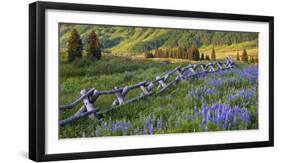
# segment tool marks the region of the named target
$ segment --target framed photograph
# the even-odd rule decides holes
[[[29,158],[35,161],[43,161],[94,158],[184,152],[273,146],[273,52],[274,40],[273,36],[274,18],[269,16],[246,15],[140,8],[48,2],[36,2],[29,5],[29,49],[30,53],[29,110]]]

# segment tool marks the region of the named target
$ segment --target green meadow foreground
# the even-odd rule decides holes
[[[163,134],[172,133],[195,132],[211,131],[232,130],[258,129],[258,82],[258,67],[254,64],[247,64],[236,61],[234,69],[214,73],[198,78],[193,78],[186,82],[182,82],[169,88],[160,94],[152,96],[131,104],[121,107],[106,114],[99,120],[92,120],[86,117],[73,122],[61,127],[59,131],[59,138],[68,138],[89,137],[125,135]],[[83,59],[74,60],[71,64],[65,61],[60,61],[60,93],[59,104],[61,105],[70,103],[79,97],[79,92],[83,89],[89,89],[94,87],[99,90],[111,90],[114,86],[123,87],[127,85],[131,85],[145,80],[150,81],[154,80],[156,75],[162,75],[167,71],[181,65],[187,65],[191,62],[187,60],[181,60],[181,62],[171,62],[166,60],[146,59],[132,59],[124,57],[110,56],[104,56],[99,60],[94,61]],[[109,109],[116,95],[106,95],[98,98],[94,105],[100,110]],[[73,109],[64,111],[60,111],[59,116],[60,121],[72,115],[80,108],[82,103]],[[137,89],[129,92],[126,98],[134,97],[140,95],[141,91]]]

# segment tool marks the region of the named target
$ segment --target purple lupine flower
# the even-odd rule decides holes
[[[122,125],[122,129],[121,127],[123,133],[126,134],[127,134],[130,127],[130,122],[128,121],[129,122],[123,121]]]
[[[204,97],[209,95],[217,93],[216,92],[216,91],[215,89],[211,89],[204,86],[202,87],[198,87],[193,89],[188,92],[188,95],[195,99],[203,98]]]
[[[217,103],[219,104],[214,104],[214,105],[208,108],[204,103],[201,110],[201,111],[199,115],[202,116],[202,120],[198,125],[199,128],[205,127],[203,130],[205,131],[206,130],[206,126],[208,126],[208,123],[212,123],[218,125],[223,129],[225,130],[228,129],[230,130],[234,125],[234,128],[237,124],[238,119],[240,123],[240,120],[244,125],[245,129],[250,122],[250,116],[249,112],[245,109],[242,109],[237,106],[235,106],[231,107],[231,106],[226,104],[226,105],[221,104]]]
[[[241,78],[246,79],[251,83],[249,84],[254,84],[258,82],[258,67],[254,66],[250,66],[252,67],[246,67],[242,69],[238,69],[237,72],[237,73],[240,77]]]
[[[154,128],[152,123],[150,123],[148,127],[149,127],[149,132],[151,135],[154,134]]]
[[[247,102],[250,101],[250,100],[253,96],[253,92],[245,89],[244,89],[237,91],[237,92],[236,96],[240,97],[245,101]]]
[[[226,82],[224,80],[215,79],[211,80],[208,84],[209,85],[212,87],[217,87],[222,85]]]
[[[208,109],[206,105],[207,104],[203,104],[202,111],[201,112],[202,118],[202,122],[200,123],[204,123],[206,120],[207,115],[208,111]]]
[[[184,119],[185,115],[185,114],[184,110],[181,114],[182,119]]]
[[[213,120],[211,118],[211,113],[208,109],[206,117],[206,124],[210,123],[209,122],[209,120]]]
[[[235,114],[233,117],[233,121],[232,122],[233,126],[236,126],[237,122],[237,118]]]
[[[198,115],[199,112],[198,111],[197,107],[195,106],[193,114],[193,118],[192,116],[190,120],[196,119]]]

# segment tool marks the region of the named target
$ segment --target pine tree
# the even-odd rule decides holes
[[[154,58],[153,54],[149,52],[144,52],[144,57],[147,58]]]
[[[241,57],[241,61],[246,62],[248,62],[248,55],[246,49],[243,49],[243,51]]]
[[[206,55],[205,61],[206,60],[210,61],[210,59],[209,55]]]
[[[212,60],[216,60],[216,56],[214,47],[213,46],[211,54],[211,58]]]
[[[255,59],[254,60],[254,56],[250,56],[250,61],[248,62],[253,63],[254,63]]]
[[[70,36],[68,40],[67,53],[68,51],[68,61],[71,62],[76,58],[81,58],[82,56],[82,42],[78,33],[76,29],[73,29],[71,32]]]
[[[187,59],[192,60],[193,58],[193,52],[192,47],[190,48],[188,48],[188,54]]]
[[[254,63],[258,63],[258,55],[255,55],[254,59]]]
[[[195,60],[196,58],[196,49],[193,45],[192,50],[192,55],[190,56],[192,56],[191,60]]]
[[[93,31],[89,34],[88,38],[87,47],[87,53],[88,57],[93,58],[100,59],[101,57],[101,50],[99,40],[95,32]]]
[[[256,56],[254,62],[257,63],[258,63],[258,56]]]
[[[205,60],[204,53],[201,53],[201,57],[200,60]]]
[[[237,61],[241,61],[240,60],[239,52],[237,50],[236,59]]]
[[[194,57],[195,62],[196,61],[199,61],[200,59],[200,53],[198,48],[195,48],[194,54],[195,52]]]
[[[183,47],[185,48],[182,50],[184,50],[183,54],[183,58],[186,59],[188,59],[188,48],[187,47]]]

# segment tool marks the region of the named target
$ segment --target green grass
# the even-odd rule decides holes
[[[201,54],[202,53],[207,54],[210,56],[212,49],[214,47],[216,52],[216,56],[218,59],[222,59],[228,56],[233,56],[231,57],[236,58],[237,50],[241,56],[243,49],[246,49],[248,54],[248,55],[253,56],[257,56],[258,54],[258,50],[257,43],[254,39],[254,41],[251,41],[234,44],[227,46],[229,45],[220,46],[212,46],[214,45],[203,46],[199,48]]]
[[[218,97],[213,95],[204,97],[204,100],[191,98],[188,94],[189,91],[203,86],[211,80],[218,78],[232,78],[238,75],[231,72],[223,75],[210,74],[204,78],[193,79],[188,82],[180,82],[177,86],[173,86],[162,93],[128,105],[116,109],[103,116],[104,123],[110,120],[115,121],[129,121],[132,126],[129,131],[130,134],[137,133],[141,130],[144,122],[150,118],[153,113],[156,119],[162,118],[165,123],[165,127],[159,131],[155,131],[156,134],[167,133],[192,132],[197,131],[203,131],[198,126],[200,119],[196,119],[188,124],[183,119],[179,118],[181,113],[189,115],[193,113],[195,107],[200,107],[205,103],[211,103],[222,102],[226,99],[226,95],[234,94],[236,90],[246,87],[253,87],[246,81],[234,87],[227,87],[220,89],[220,96]],[[154,79],[156,75],[163,75],[163,73],[179,65],[188,65],[189,61],[173,63],[167,61],[163,62],[151,60],[146,60],[132,59],[124,57],[104,56],[100,61],[91,61],[84,59],[77,60],[72,63],[68,63],[65,61],[61,61],[60,66],[60,94],[59,102],[61,105],[69,103],[78,98],[80,90],[94,87],[99,90],[109,90],[116,86],[122,87],[140,82],[145,80],[150,81]],[[102,136],[124,135],[121,131],[114,132],[102,127],[97,120],[92,120],[88,118],[83,118],[59,128],[59,138],[73,138],[85,136],[88,137],[95,136],[95,132],[99,131]],[[114,95],[100,96],[94,104],[100,110],[109,109],[115,97]],[[74,114],[80,108],[82,104],[80,104],[73,109],[59,112],[59,119],[64,119]],[[140,95],[142,90],[138,89],[129,92],[125,99],[128,99]],[[221,129],[217,126],[209,124],[209,129],[213,131],[217,131]],[[251,106],[251,110],[255,116],[256,106]],[[249,65],[239,63],[237,66],[242,68]],[[256,128],[252,124],[249,128]],[[180,127],[176,127],[179,123]],[[154,125],[157,125],[155,120]]]

